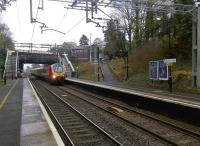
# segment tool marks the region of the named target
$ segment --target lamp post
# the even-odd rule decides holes
[[[171,13],[168,13],[167,17],[168,15],[168,43],[169,51],[171,51],[171,29],[170,31],[171,23],[170,21],[171,17]],[[169,79],[168,78],[169,91],[172,92],[172,66],[170,65],[168,65]]]
[[[171,50],[171,13],[168,13],[167,16],[167,26],[168,40],[168,48],[170,52]],[[169,63],[165,62],[167,64],[168,68],[168,81],[169,91],[172,92],[172,67],[173,63]],[[162,19],[159,17],[155,18],[159,21]]]
[[[98,68],[97,72],[98,70],[98,81],[100,81],[99,68],[100,68],[99,64],[100,66],[99,62],[100,64],[99,59],[99,47],[97,47],[97,56],[98,66],[97,70]]]
[[[11,55],[11,78],[13,81],[13,52]]]
[[[129,62],[128,49],[126,49],[126,80],[128,80],[129,74]]]
[[[77,75],[76,73],[78,79],[79,77],[79,67],[78,66],[76,67]]]
[[[4,49],[3,53],[4,51],[3,56],[3,61],[4,59],[3,63],[4,67],[3,66],[4,72],[4,85],[6,85],[6,69],[5,65],[6,61],[6,50],[5,41],[3,44],[3,49]]]
[[[168,16],[168,43],[169,51],[171,48],[171,20],[170,22],[171,17],[171,13],[168,13],[167,18]]]
[[[125,32],[127,31],[124,30],[124,36],[123,34],[124,39],[123,37],[124,43],[124,45],[123,45],[125,49],[124,50],[124,54],[126,58],[126,62],[125,60],[126,64],[126,78],[124,79],[128,80],[129,76],[129,60],[128,51],[128,47],[126,47],[126,33]],[[131,50],[131,41],[129,41],[129,46]]]
[[[90,35],[90,43],[89,56],[89,60],[91,64],[92,61],[92,52],[91,39],[91,32]]]
[[[79,67],[78,56],[78,49],[76,53],[77,53],[77,65],[76,69],[77,75],[76,73],[78,79],[79,77],[79,69],[78,65]]]

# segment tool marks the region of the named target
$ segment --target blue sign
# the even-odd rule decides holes
[[[149,78],[152,80],[158,80],[158,66],[159,62],[157,61],[150,61],[149,64]]]
[[[159,80],[168,80],[168,67],[164,61],[162,60],[160,60],[159,63],[159,78],[158,76]]]

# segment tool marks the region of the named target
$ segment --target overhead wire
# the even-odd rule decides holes
[[[56,28],[59,28],[61,26],[65,19],[67,14],[64,14],[57,26]]]
[[[19,31],[21,34],[21,20],[20,19],[18,6],[17,1],[16,2],[16,6],[17,16],[19,27]]]
[[[36,22],[35,22],[33,27],[31,39],[31,44],[33,39],[35,28]],[[37,20],[39,9],[38,10],[40,3],[41,0],[39,0],[38,4],[37,9],[35,20]]]
[[[64,36],[60,37],[59,40],[63,38],[69,33],[82,22],[86,17],[85,15],[83,18],[82,18],[75,24],[66,32]]]
[[[69,29],[65,34],[66,35],[70,32],[82,22],[86,17],[85,15],[83,18],[79,20],[76,24]]]

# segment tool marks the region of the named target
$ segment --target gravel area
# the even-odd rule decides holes
[[[97,96],[97,97],[111,102],[128,108],[132,110],[133,110],[144,113],[147,115],[160,119],[164,119],[163,120],[171,123],[175,123],[173,124],[180,126],[178,127],[183,127],[188,129],[199,133],[200,135],[200,127],[193,125],[191,125],[191,124],[180,121],[164,116],[160,114],[154,113],[153,112],[138,108],[137,109],[137,105],[134,106],[134,107],[124,102],[120,101],[113,97],[114,98],[110,98],[103,96],[105,97],[100,96],[88,91],[86,91],[82,89],[78,89],[78,90],[82,92],[89,94],[87,95]],[[69,88],[77,90],[77,89],[76,87],[69,85],[70,86],[67,85]],[[64,88],[63,86],[62,88]]]
[[[145,118],[141,115],[133,114],[133,112],[129,112],[125,111],[117,113],[116,111],[112,111],[112,105],[108,103],[103,102],[91,96],[86,94],[86,95],[78,91],[75,91],[69,88],[61,86],[61,87],[48,85],[52,91],[55,91],[57,95],[61,97],[71,105],[90,119],[96,124],[117,139],[121,144],[129,146],[156,146],[167,145],[167,143],[156,138],[152,135],[120,119],[115,116],[104,111],[85,101],[79,99],[78,97],[83,98],[102,108],[110,111],[113,113],[117,114],[126,119],[151,131],[156,131],[158,135],[162,135],[171,141],[175,141],[180,146],[184,145],[184,146],[188,145],[193,146],[200,144],[200,141],[195,139],[193,140],[184,134],[170,128],[164,126],[160,123],[150,119]],[[123,104],[131,108],[135,107],[131,107],[125,103],[109,98],[108,99],[113,101],[117,103]],[[150,112],[149,113],[157,117],[160,116]],[[65,89],[66,92],[59,89],[60,88]],[[76,96],[69,94],[71,93],[76,95]],[[44,81],[43,84],[47,84]],[[141,109],[136,109],[139,110]]]
[[[134,112],[130,112],[130,111],[125,110],[120,113],[116,113],[125,119],[140,126],[146,128],[144,129],[149,129],[149,131],[152,131],[162,137],[171,141],[175,142],[180,145],[188,145],[193,146],[191,145],[197,146],[195,145],[200,145],[200,141],[194,138],[176,130],[171,127],[167,127],[169,126],[162,123],[157,121],[158,120],[153,120],[144,116],[141,116],[141,115]],[[111,108],[111,112],[113,109],[111,107],[114,106],[110,104],[93,97],[85,95],[79,92],[76,92],[75,95],[84,99],[94,104],[95,105],[99,105],[97,106],[110,111]],[[75,93],[69,88],[66,88],[64,89],[71,93]],[[112,111],[114,112],[116,112],[116,111]]]
[[[99,126],[109,133],[125,146],[163,146],[167,143],[163,143],[153,137],[147,133],[131,125],[126,123],[114,116],[98,109],[76,98],[61,91],[56,87],[51,86],[52,90],[56,91],[56,93],[58,93],[68,102],[78,110],[94,122]]]

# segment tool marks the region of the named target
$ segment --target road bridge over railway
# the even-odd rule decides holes
[[[71,64],[68,58],[64,55],[60,56],[59,54],[45,51],[31,50],[17,50],[13,51],[7,51],[7,54],[5,64],[4,79],[5,77],[10,79],[17,78],[19,72],[23,72],[23,65],[26,64],[52,64],[58,62],[64,62],[64,64],[63,64],[68,72],[72,72],[71,75],[75,72],[72,65],[67,65],[70,64]]]
[[[50,52],[43,51],[29,50],[16,50],[19,63],[19,68],[21,72],[23,69],[23,64],[27,63],[30,64],[52,64],[60,61],[60,56],[58,54]]]

